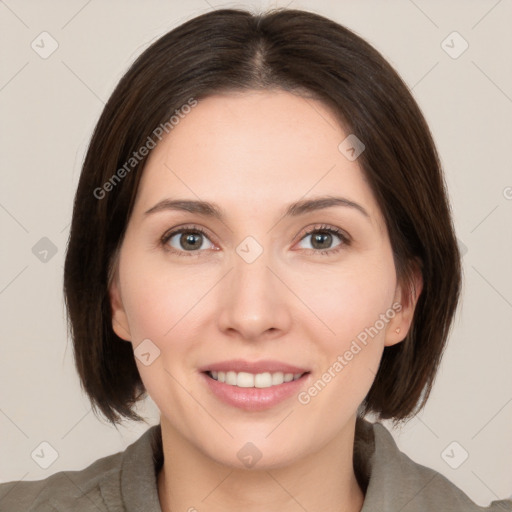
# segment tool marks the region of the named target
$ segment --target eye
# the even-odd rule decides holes
[[[180,256],[199,256],[204,249],[217,250],[215,246],[210,240],[206,232],[201,228],[197,226],[186,226],[181,228],[172,230],[165,233],[160,240],[165,249]],[[302,243],[310,237],[312,247],[299,247],[317,254],[328,255],[337,253],[342,250],[345,246],[349,246],[351,241],[350,237],[336,227],[325,225],[316,225],[304,234],[299,243]],[[337,237],[339,243],[332,248],[332,245]]]
[[[323,255],[327,255],[336,253],[343,249],[344,246],[350,245],[350,238],[339,229],[331,226],[321,225],[317,225],[307,231],[301,239],[301,243],[309,238],[311,239],[310,243],[311,247],[301,247],[301,248],[314,251]],[[340,242],[332,248],[332,245],[337,237]]]
[[[215,247],[209,239],[205,231],[198,227],[194,226],[190,226],[167,232],[162,236],[161,243],[171,252],[181,256],[196,256],[201,250],[210,249],[214,249]]]

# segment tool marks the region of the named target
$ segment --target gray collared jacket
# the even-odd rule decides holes
[[[124,451],[101,458],[81,471],[60,471],[43,480],[31,481],[16,481],[0,484],[0,512],[161,512],[158,496],[156,476],[163,462],[160,425],[154,425]],[[354,467],[357,479],[365,495],[362,512],[512,512],[512,499],[493,501],[488,508],[478,506],[461,490],[440,474],[413,461],[399,450],[389,431],[381,424],[358,419],[356,426],[356,441],[354,445]]]

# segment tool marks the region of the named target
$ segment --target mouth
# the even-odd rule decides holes
[[[268,410],[296,396],[311,380],[311,370],[275,361],[250,362],[242,360],[231,360],[208,365],[199,369],[202,380],[210,392],[223,403],[242,410],[253,412]]]
[[[205,373],[212,379],[216,381],[241,388],[268,388],[278,386],[293,381],[297,381],[309,372],[290,373],[278,372],[265,372],[253,374],[248,372],[222,371],[206,371]]]
[[[310,373],[309,369],[274,360],[264,360],[251,362],[243,359],[237,359],[213,363],[198,369],[209,377],[217,382],[241,388],[267,388],[277,386],[294,381],[298,380],[305,375]]]

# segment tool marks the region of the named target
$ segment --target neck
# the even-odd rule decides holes
[[[267,469],[241,469],[220,464],[193,446],[185,439],[162,417],[162,436],[164,463],[158,475],[158,491],[162,512],[169,512],[177,510],[219,512],[226,512],[243,510],[249,512],[265,510],[269,512],[285,512],[302,510],[321,510],[327,512],[359,512],[363,506],[364,495],[357,482],[352,464],[354,440],[355,419],[336,437],[318,451],[300,459],[287,466]]]

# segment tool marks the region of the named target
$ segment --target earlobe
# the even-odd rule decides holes
[[[122,301],[119,286],[118,278],[116,275],[112,280],[109,286],[109,295],[112,314],[112,326],[113,330],[117,336],[126,341],[131,341],[131,337],[129,327],[127,316]]]
[[[397,285],[394,304],[399,304],[400,308],[393,319],[389,323],[386,334],[385,346],[391,346],[401,342],[405,339],[411,327],[417,302],[422,291],[423,287],[423,280],[421,270],[416,265],[414,272],[412,282],[409,282],[407,288],[401,284]]]

